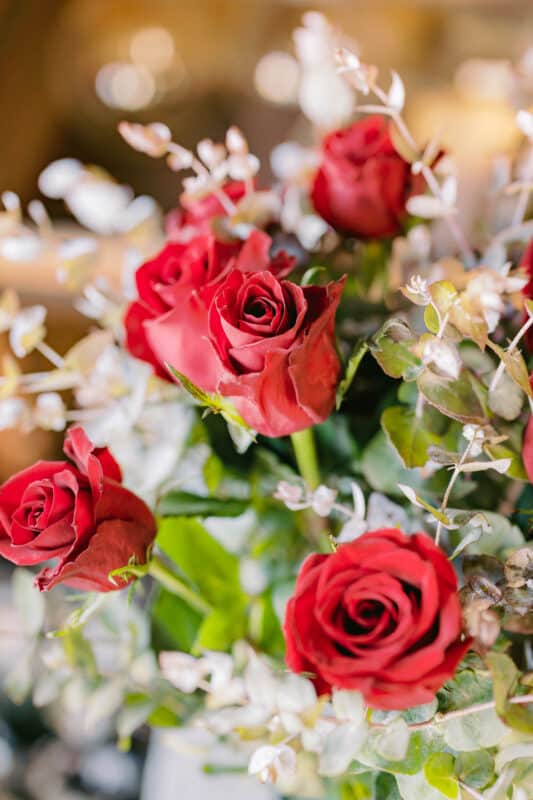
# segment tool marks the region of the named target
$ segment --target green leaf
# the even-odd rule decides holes
[[[248,507],[248,501],[236,498],[223,499],[196,495],[188,492],[173,490],[162,497],[157,508],[157,513],[161,516],[198,516],[205,517],[209,516],[228,517],[238,516],[244,513]]]
[[[492,781],[494,774],[494,760],[491,754],[485,750],[478,750],[467,752],[460,752],[457,756],[455,764],[455,772],[459,780],[467,785],[475,789],[483,789]]]
[[[489,385],[488,400],[489,408],[495,414],[508,421],[513,421],[520,415],[524,400],[524,394],[521,388],[504,372],[493,390]]]
[[[442,727],[446,743],[456,751],[473,751],[498,745],[502,738],[508,730],[503,724],[494,709],[487,710],[471,713],[444,721]]]
[[[119,738],[119,748],[124,751],[129,750],[131,746],[131,736],[138,728],[145,724],[154,709],[154,703],[152,699],[142,694],[137,696],[131,696],[118,713],[116,725]]]
[[[301,280],[301,286],[308,286],[316,283],[316,279],[321,273],[326,271],[326,267],[316,265],[308,268],[304,273]]]
[[[426,326],[430,332],[436,335],[438,332],[440,327],[439,320],[437,313],[435,309],[432,305],[428,305],[425,309],[424,314],[424,322]]]
[[[401,796],[398,789],[398,785],[395,776],[385,772],[381,772],[376,776],[375,793],[375,798],[381,800],[401,800]]]
[[[231,599],[242,595],[239,580],[239,567],[237,558],[225,550],[223,546],[212,537],[199,522],[193,519],[181,517],[167,517],[161,521],[156,542],[161,549],[190,581],[202,597],[215,608],[223,608]]]
[[[533,392],[529,380],[529,372],[523,357],[518,349],[505,350],[490,340],[487,343],[490,347],[498,356],[505,365],[506,373],[523,391],[528,397],[533,398]]]
[[[372,729],[357,756],[359,761],[375,769],[382,769],[397,775],[404,774],[414,775],[422,770],[424,764],[431,753],[441,750],[443,743],[440,733],[433,728],[411,731],[406,754],[401,760],[397,761],[383,758],[375,748],[381,742],[382,731],[378,729]]]
[[[98,674],[97,663],[90,643],[83,635],[81,628],[74,627],[67,630],[61,640],[64,652],[68,662],[71,667],[87,674],[91,679],[95,679]]]
[[[252,430],[238,413],[233,405],[230,401],[218,394],[205,392],[182,373],[174,369],[171,365],[167,363],[166,367],[182,386],[199,404],[215,414],[220,414],[226,421],[229,425],[243,429],[252,436]]]
[[[470,554],[476,554],[477,553],[504,557],[511,551],[522,546],[525,540],[520,528],[510,523],[508,519],[494,512],[484,511],[484,515],[486,516],[491,527],[489,535],[485,536],[478,542],[470,546]]]
[[[484,450],[490,458],[495,460],[508,458],[511,459],[511,464],[506,473],[507,476],[516,480],[527,481],[528,477],[523,464],[521,453],[517,452],[506,445],[485,445]]]
[[[361,462],[361,468],[365,478],[374,490],[397,497],[402,495],[402,493],[397,484],[409,482],[417,488],[421,486],[422,482],[418,474],[410,471],[404,467],[398,454],[388,440],[383,431],[379,431],[365,448]]]
[[[397,451],[403,463],[406,468],[423,467],[429,459],[428,448],[442,443],[442,439],[427,429],[426,422],[423,415],[418,417],[413,409],[403,406],[392,406],[384,410],[381,419],[381,425],[386,434],[388,439]]]
[[[175,712],[165,706],[160,705],[153,710],[147,720],[148,724],[153,727],[177,727],[180,723],[180,718]]]
[[[234,642],[244,637],[246,629],[246,608],[244,602],[221,609],[216,609],[205,617],[200,627],[193,650],[199,654],[202,650],[226,651],[230,649]]]
[[[497,713],[507,725],[525,733],[533,733],[533,702],[527,705],[513,704],[509,702],[509,698],[515,694],[518,686],[520,673],[511,658],[504,653],[490,652],[485,656],[493,679],[494,689],[494,697]]]
[[[157,650],[168,649],[190,652],[195,642],[204,616],[191,607],[186,601],[163,588],[160,587],[151,611],[153,638]]]
[[[370,346],[371,353],[378,362],[385,373],[394,378],[404,378],[404,380],[413,380],[422,367],[420,359],[410,349],[416,344],[417,340],[406,323],[398,319],[392,319],[387,322],[375,336]]]
[[[434,304],[442,316],[449,312],[458,299],[458,291],[451,281],[443,280],[441,281],[436,281],[430,285],[429,290]]]
[[[412,504],[427,511],[436,519],[444,525],[449,526],[452,521],[441,511],[424,500],[416,493],[412,487],[402,484],[398,484],[398,487]]]
[[[285,650],[285,642],[280,623],[274,608],[271,592],[260,597],[254,598],[252,605],[249,611],[249,632],[250,638],[254,645],[262,652],[272,655],[284,656]]]
[[[351,385],[361,362],[368,349],[368,345],[366,341],[362,341],[357,343],[347,363],[344,376],[338,386],[336,394],[336,408],[338,411],[342,404],[343,400]]]
[[[458,671],[452,680],[447,681],[438,692],[439,712],[444,713],[455,710],[466,708],[470,706],[492,700],[492,683],[489,677],[473,669],[466,668]]]
[[[403,800],[442,800],[446,795],[428,783],[422,771],[414,775],[397,775],[396,778],[400,794]]]
[[[459,792],[459,788],[457,780],[455,776],[455,764],[454,757],[448,753],[434,753],[428,759],[424,765],[424,774],[428,783],[447,797],[453,800],[458,797]]]
[[[457,380],[451,380],[437,375],[426,368],[417,378],[417,383],[419,390],[428,402],[436,408],[443,414],[464,423],[473,423],[482,424],[487,422],[484,406],[482,403],[483,387],[468,370],[464,369]]]
[[[402,717],[409,725],[422,723],[431,720],[434,716],[438,708],[438,701],[435,699],[428,703],[412,707],[402,712]]]
[[[370,772],[363,772],[354,777],[348,778],[340,784],[340,800],[372,800],[375,796],[375,787],[376,777],[374,773]]]
[[[213,453],[211,453],[205,462],[203,469],[203,476],[207,487],[210,493],[216,492],[224,475],[224,466],[220,458]]]

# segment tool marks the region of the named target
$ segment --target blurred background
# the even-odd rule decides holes
[[[311,4],[295,0],[0,0],[0,190],[11,189],[26,203],[38,196],[37,178],[48,162],[68,155],[102,167],[138,192],[155,196],[165,211],[176,205],[180,182],[164,165],[133,152],[116,133],[119,120],[162,121],[172,129],[175,140],[191,148],[203,136],[221,140],[229,124],[239,125],[263,163],[262,180],[269,179],[268,154],[274,145],[286,139],[312,140],[311,126],[298,109],[299,64],[294,56],[291,34]],[[529,0],[331,0],[313,3],[357,45],[360,56],[386,73],[392,67],[402,75],[408,90],[407,117],[417,137],[423,141],[438,132],[462,169],[462,212],[472,222],[491,158],[517,148],[520,139],[510,104],[508,61],[518,62],[533,43],[533,3]],[[16,709],[4,699],[4,718],[0,726],[0,799],[75,800],[83,797],[137,799],[145,745],[142,739],[131,754],[121,754],[102,736],[86,745],[30,708]],[[13,264],[0,259],[0,288],[20,288],[24,301],[43,302],[49,307],[49,341],[61,352],[79,338],[87,323],[72,308],[70,296],[55,284],[53,263]],[[36,431],[30,436],[5,431],[0,434],[0,476],[2,480],[37,457],[54,455],[62,436]],[[56,219],[66,215],[59,201],[47,202],[47,208]],[[31,368],[39,368],[39,356],[32,356]]]

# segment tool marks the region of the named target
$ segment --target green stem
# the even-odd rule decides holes
[[[166,589],[173,594],[180,597],[192,607],[203,615],[209,614],[212,609],[200,596],[189,587],[179,578],[175,574],[165,563],[156,556],[153,556],[149,564],[148,573]]]
[[[320,484],[320,474],[317,456],[312,427],[292,434],[291,438],[296,460],[300,474],[307,484],[311,491],[315,490]]]

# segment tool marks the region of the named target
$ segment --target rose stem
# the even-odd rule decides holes
[[[164,563],[159,557],[153,556],[149,564],[148,573],[154,578],[166,589],[173,594],[180,597],[193,608],[205,616],[210,613],[212,609],[200,596],[178,578]]]
[[[312,427],[291,435],[292,443],[299,472],[311,491],[317,489],[320,484],[320,474],[314,438]],[[306,528],[310,538],[322,553],[328,553],[337,549],[327,528],[327,523],[325,519],[317,517],[312,511],[308,510],[303,512]]]
[[[292,434],[291,439],[299,472],[312,492],[320,485],[320,475],[312,427]]]

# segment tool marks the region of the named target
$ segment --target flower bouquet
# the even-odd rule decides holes
[[[15,292],[7,288],[0,299],[0,327],[10,341],[0,386],[0,426],[65,431],[64,460],[38,462],[7,480],[0,490],[0,555],[15,564],[13,602],[26,648],[6,682],[10,696],[45,705],[74,697],[88,720],[111,717],[123,749],[142,725],[204,732],[206,770],[248,772],[293,797],[524,800],[533,795],[533,550],[527,543],[533,499],[533,435],[528,357],[533,314],[533,221],[526,221],[533,168],[533,115],[517,109],[525,150],[497,172],[488,210],[474,237],[461,230],[454,159],[437,140],[418,144],[402,116],[406,89],[396,72],[384,87],[376,68],[360,61],[321,15],[310,12],[294,35],[300,66],[302,110],[316,126],[316,145],[281,144],[271,156],[276,181],[266,187],[257,176],[260,166],[240,129],[229,128],[224,144],[203,139],[194,152],[176,143],[166,125],[122,122],[119,133],[134,148],[185,174],[179,206],[162,221],[157,205],[71,158],[52,163],[39,177],[42,194],[63,201],[88,234],[66,233],[53,227],[40,200],[29,205],[32,223],[24,221],[17,197],[6,191],[0,225],[2,257],[25,262],[47,253],[79,310],[92,320],[91,332],[61,355],[47,343],[44,306],[21,307]],[[98,274],[99,257],[111,239],[120,246],[122,285]],[[531,104],[524,64],[510,68],[514,103]],[[18,361],[36,350],[52,364],[47,371],[23,371]],[[212,762],[211,745],[222,739],[232,747],[231,764]]]

